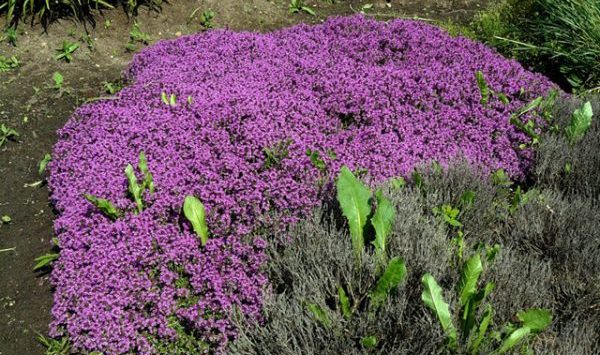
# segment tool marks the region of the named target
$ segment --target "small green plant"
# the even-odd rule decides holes
[[[155,193],[155,187],[152,173],[148,170],[147,161],[144,151],[139,153],[139,160],[138,167],[143,177],[143,181],[139,182],[136,176],[133,166],[129,163],[125,169],[125,173],[128,183],[128,192],[133,199],[136,205],[135,214],[138,214],[142,212],[144,207],[144,193],[147,189],[150,194]],[[106,199],[96,197],[90,194],[85,194],[84,197],[101,211],[105,215],[111,219],[115,220],[123,216],[123,211],[119,210],[113,203]]]
[[[113,81],[106,81],[102,82],[103,87],[106,93],[113,95],[122,90],[123,86],[123,82],[121,78]]]
[[[267,147],[263,148],[263,152],[265,156],[265,160],[264,165],[265,169],[269,169],[275,166],[279,166],[284,159],[288,157],[289,153],[289,147],[292,142],[292,139],[286,139],[278,142],[271,147]]]
[[[150,36],[146,33],[141,30],[137,21],[134,21],[129,33],[130,39],[126,46],[126,50],[131,52],[137,50],[137,43],[141,43],[147,45],[150,41]]]
[[[565,129],[565,134],[570,144],[574,144],[580,141],[583,137],[591,125],[592,122],[593,112],[591,104],[588,100],[582,107],[578,109],[573,112],[571,120],[569,124]]]
[[[36,264],[33,269],[35,271],[48,267],[56,260],[58,259],[59,255],[58,253],[50,253],[43,255],[34,259],[36,263]]]
[[[6,72],[16,68],[20,66],[20,62],[16,56],[6,57],[2,55],[0,55],[0,72]]]
[[[319,170],[319,171],[324,172],[328,169],[327,168],[325,161],[321,158],[320,153],[316,150],[306,149],[308,150],[304,153],[310,158],[310,160],[313,166]]]
[[[391,231],[396,212],[392,204],[383,194],[380,189],[375,192],[375,201],[371,200],[374,193],[352,174],[348,167],[344,166],[340,171],[336,183],[338,202],[349,227],[352,246],[357,263],[357,268],[363,268],[362,256],[365,251],[365,236],[368,222],[376,234],[370,244],[374,247],[378,268],[377,275],[373,278],[374,282],[368,287],[364,289],[356,289],[351,280],[343,280],[336,286],[339,304],[338,308],[343,318],[349,321],[355,313],[364,310],[373,313],[382,306],[393,292],[406,278],[407,270],[403,259],[396,256],[387,261],[387,236]],[[304,305],[311,314],[322,326],[329,328],[332,323],[329,315],[329,311],[314,303],[305,303]],[[362,345],[368,348],[376,345],[377,339],[373,336],[363,338]],[[373,203],[377,204],[375,210],[371,207]]]
[[[291,0],[288,8],[290,13],[297,13],[304,12],[310,15],[315,16],[316,16],[316,14],[314,10],[310,7],[305,5],[303,0]]]
[[[15,130],[6,126],[5,124],[0,124],[0,148],[9,140],[15,140],[20,136],[18,132]]]
[[[52,77],[54,84],[52,88],[58,90],[62,89],[62,84],[63,86],[64,79],[61,73],[59,72],[54,72],[52,76]]]
[[[460,213],[460,209],[456,208],[449,204],[445,204],[440,207],[433,208],[434,214],[441,216],[448,225],[459,228],[462,227],[462,223],[457,219]]]
[[[476,77],[477,85],[480,91],[481,97],[480,103],[485,106],[489,104],[490,100],[490,97],[495,97],[504,104],[506,105],[510,103],[510,101],[507,96],[503,93],[492,90],[489,87],[482,71],[476,71]]]
[[[73,53],[79,48],[79,44],[74,42],[70,42],[65,40],[62,44],[62,47],[58,49],[57,50],[58,53],[55,58],[57,61],[63,60],[69,63],[73,60]]]
[[[70,343],[67,337],[63,337],[59,339],[48,338],[38,333],[37,339],[46,349],[46,355],[66,355],[70,353],[71,347]]]
[[[424,274],[421,280],[424,288],[421,298],[423,302],[436,316],[446,336],[448,350],[455,352],[466,352],[478,355],[482,344],[493,345],[497,343],[494,354],[503,354],[512,349],[521,342],[532,335],[540,333],[551,324],[552,318],[550,311],[539,309],[533,309],[518,312],[517,317],[520,322],[520,328],[510,322],[505,326],[503,331],[487,333],[493,317],[493,308],[491,304],[487,304],[478,321],[479,308],[494,289],[496,284],[487,282],[483,288],[479,288],[480,277],[484,271],[485,264],[492,262],[499,250],[499,246],[487,247],[483,261],[479,252],[473,253],[461,266],[461,275],[460,280],[456,288],[458,303],[455,310],[451,310],[450,305],[444,300],[443,291],[432,275],[428,273]],[[454,322],[454,314],[458,314],[459,323],[458,328]]]
[[[0,42],[5,40],[13,46],[16,47],[17,45],[17,32],[15,28],[13,27],[10,27],[6,28],[2,37],[0,40]]]
[[[213,22],[215,15],[215,14],[211,9],[203,11],[203,12],[200,16],[199,21],[200,25],[205,29],[210,29],[214,27],[214,23]]]
[[[42,175],[45,171],[48,164],[52,159],[52,158],[51,154],[47,153],[39,163],[38,167],[38,171],[39,175]]]
[[[168,94],[165,92],[161,92],[161,99],[164,104],[169,106],[174,107],[177,105],[177,98],[175,94],[166,95]]]
[[[0,217],[0,222],[3,224],[8,224],[12,222],[12,218],[8,215],[4,215]]]
[[[183,206],[183,212],[185,217],[192,225],[194,231],[199,238],[202,246],[206,245],[209,237],[208,227],[206,221],[206,211],[204,206],[200,200],[196,197],[190,195],[185,198]]]
[[[107,18],[104,22],[104,29],[106,30],[110,28],[111,28],[112,24],[112,21],[108,19]]]

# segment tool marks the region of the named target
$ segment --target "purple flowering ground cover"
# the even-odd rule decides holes
[[[358,16],[332,19],[318,26],[302,25],[272,33],[238,33],[221,30],[160,42],[137,55],[125,75],[130,83],[117,97],[81,106],[59,134],[48,181],[58,216],[54,224],[61,251],[52,273],[55,295],[51,336],[68,336],[75,349],[86,351],[153,353],[160,341],[175,341],[174,323],[218,350],[236,335],[228,316],[235,306],[250,317],[261,318],[261,291],[268,281],[263,273],[267,232],[298,221],[322,201],[326,184],[342,165],[366,170],[374,183],[398,175],[409,176],[415,165],[434,159],[443,164],[459,156],[490,170],[502,168],[517,180],[525,177],[532,162],[533,151],[517,147],[530,139],[509,123],[510,113],[554,87],[546,78],[524,70],[517,62],[507,60],[482,45],[463,38],[453,38],[436,27],[417,22],[400,20],[385,23]],[[124,167],[130,163],[137,169],[137,156],[144,150],[157,191],[145,193],[146,207],[141,214],[133,213],[135,205],[128,193]],[[185,195],[195,195],[205,203],[211,238],[203,248],[180,211]],[[511,101],[508,105],[495,98],[483,106],[474,74],[481,69],[492,91],[504,93]],[[87,193],[109,200],[126,213],[113,222],[83,197]],[[177,96],[175,105],[163,102],[161,94]]]

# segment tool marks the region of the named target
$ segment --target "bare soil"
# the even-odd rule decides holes
[[[0,148],[0,216],[9,215],[13,222],[0,225],[0,250],[11,248],[15,250],[0,252],[0,355],[43,354],[45,349],[35,340],[36,333],[46,334],[51,317],[52,292],[48,273],[33,272],[34,258],[50,252],[53,233],[52,222],[54,214],[45,185],[28,186],[43,179],[38,173],[38,164],[45,154],[50,152],[56,140],[56,132],[67,120],[75,108],[91,98],[108,95],[103,88],[103,82],[116,80],[134,55],[125,50],[134,19],[128,18],[122,10],[109,10],[98,14],[95,28],[66,19],[54,22],[46,31],[38,25],[20,24],[17,47],[0,42],[0,55],[9,56],[16,55],[22,63],[18,69],[0,74],[0,122],[18,131],[20,135],[17,141],[10,141]],[[317,23],[325,20],[328,16],[352,14],[368,2],[374,5],[368,14],[384,19],[418,16],[422,18],[447,19],[463,22],[468,20],[489,1],[483,0],[396,0],[349,1],[337,0],[332,4],[324,0],[304,1],[318,13],[316,17],[305,14],[289,14],[288,9],[289,0],[206,0],[202,1],[180,0],[165,4],[161,13],[141,9],[137,21],[141,30],[149,34],[153,42],[160,39],[171,38],[203,30],[197,19],[189,19],[190,13],[200,7],[199,13],[210,8],[216,13],[214,21],[216,27],[253,31],[270,31],[302,22]],[[59,62],[54,58],[64,39],[81,44],[72,63]],[[52,78],[53,72],[59,72],[65,77],[62,89],[55,89]],[[88,48],[85,40],[86,27],[94,48]],[[1,18],[0,29],[6,25]]]

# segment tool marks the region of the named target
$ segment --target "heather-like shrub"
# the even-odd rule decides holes
[[[596,96],[590,98],[592,108],[595,115],[591,121],[591,125],[578,143],[572,144],[564,133],[564,127],[568,126],[574,111],[582,106],[583,102],[575,99],[562,100],[556,104],[554,116],[556,121],[560,128],[558,134],[546,134],[536,151],[536,160],[534,177],[538,185],[560,190],[570,195],[580,195],[589,196],[597,199],[600,198],[600,156],[600,121],[597,114],[600,110],[600,99]]]
[[[484,46],[462,38],[452,38],[441,30],[419,22],[398,20],[387,23],[356,17],[334,18],[319,26],[301,25],[269,34],[241,33],[219,30],[159,43],[138,53],[126,74],[129,84],[112,100],[99,101],[80,107],[62,130],[52,155],[48,181],[58,216],[54,224],[61,251],[53,265],[52,282],[56,288],[51,335],[69,337],[76,351],[149,352],[177,341],[187,344],[190,338],[200,339],[206,346],[222,348],[236,333],[229,314],[238,307],[250,320],[261,321],[262,290],[268,279],[262,271],[266,258],[264,236],[285,229],[307,215],[332,193],[332,178],[344,164],[374,184],[399,175],[408,179],[416,165],[436,159],[442,167],[459,156],[486,172],[501,169],[518,181],[530,172],[533,155],[530,136],[509,122],[512,113],[555,87],[543,77],[526,71],[516,61],[508,61]],[[428,216],[430,226],[423,226],[418,215],[406,226],[418,234],[429,227],[431,236],[396,248],[397,253],[427,272],[441,272],[446,267],[430,257],[430,245],[445,238],[436,219]],[[207,231],[181,210],[188,195],[200,200]],[[87,199],[87,195],[110,202],[122,214],[112,219]],[[530,119],[538,131],[545,123],[532,111],[518,117],[525,125]],[[153,191],[144,187],[145,169],[152,174]],[[140,152],[145,152],[145,164],[138,163]],[[434,253],[447,253],[443,247]]]
[[[521,310],[533,308],[548,309],[554,317],[551,327],[536,337],[528,337],[512,349],[519,351],[529,348],[537,353],[572,354],[592,354],[600,350],[594,335],[600,324],[600,315],[597,308],[600,258],[597,252],[600,239],[600,221],[593,211],[598,209],[594,200],[584,200],[574,203],[558,191],[544,190],[510,210],[515,191],[472,172],[473,168],[458,166],[444,172],[424,172],[419,188],[412,185],[402,190],[387,189],[398,215],[388,239],[390,255],[404,255],[408,271],[406,283],[401,284],[382,310],[375,314],[363,313],[361,317],[349,320],[336,316],[337,299],[336,286],[341,280],[350,280],[358,290],[373,281],[355,268],[351,240],[346,228],[337,224],[336,210],[321,210],[283,236],[290,243],[284,248],[276,242],[268,249],[272,257],[268,267],[271,286],[265,289],[264,324],[241,323],[240,339],[231,346],[233,354],[291,354],[310,353],[333,354],[428,354],[453,352],[435,315],[422,302],[423,285],[420,277],[429,271],[443,288],[441,295],[450,306],[451,321],[458,326],[463,316],[459,294],[463,269],[457,261],[458,251],[456,239],[459,230],[464,232],[463,262],[470,259],[481,246],[501,243],[500,248],[489,248],[482,256],[483,267],[478,284],[481,289],[490,282],[496,285],[486,298],[493,311],[487,334],[475,353],[490,354],[501,345],[501,332],[519,328],[515,315]],[[453,203],[458,206],[465,187],[475,193],[469,208],[462,205],[455,219],[463,226],[455,227],[432,210],[444,203]],[[331,325],[324,327],[305,306],[307,302],[320,302],[321,307],[331,313]],[[376,260],[371,253],[362,255],[371,272],[375,271]],[[363,337],[373,337],[378,340],[375,346],[364,346]],[[488,308],[480,306],[475,318],[479,321],[485,317]],[[461,345],[454,353],[474,353]],[[476,209],[478,199],[485,207]],[[510,208],[507,214],[498,212]],[[457,342],[467,342],[458,336]],[[508,321],[514,325],[505,327]]]

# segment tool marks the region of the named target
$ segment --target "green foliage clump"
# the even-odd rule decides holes
[[[563,86],[577,91],[592,90],[600,90],[600,2],[593,0],[505,0],[476,16],[471,25],[471,29],[476,38],[495,48],[505,55],[516,58],[527,66],[539,71],[553,78]]]

